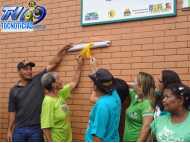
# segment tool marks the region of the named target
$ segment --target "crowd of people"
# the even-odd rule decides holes
[[[162,70],[159,80],[158,87],[156,87],[155,79],[151,74],[143,72],[139,72],[133,82],[127,82],[121,79],[114,77],[109,70],[101,68],[95,69],[95,61],[92,57],[90,64],[92,68],[92,73],[89,73],[89,77],[93,83],[93,87],[91,95],[89,95],[89,99],[93,104],[89,116],[89,120],[84,137],[84,141],[90,142],[94,141],[103,142],[120,142],[118,141],[132,142],[159,141],[163,142],[168,141],[190,141],[190,88],[182,82],[179,76],[175,71],[169,70]],[[81,70],[85,60],[80,56],[77,59],[77,66],[72,80],[66,84],[61,79],[61,78],[55,70],[60,64],[70,45],[66,45],[61,49],[53,59],[49,62],[48,66],[36,75],[32,75],[32,69],[35,65],[35,63],[25,60],[18,63],[17,68],[20,79],[10,90],[8,110],[9,112],[9,123],[7,137],[7,141],[22,142],[60,141],[72,141],[72,131],[69,106],[67,104],[67,99],[71,97],[72,99],[72,91],[76,88],[80,81]]]

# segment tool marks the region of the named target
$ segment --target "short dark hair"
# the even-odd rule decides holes
[[[178,98],[183,97],[184,101],[184,104],[183,104],[186,109],[189,110],[190,110],[190,87],[187,86],[181,83],[174,83],[169,85],[164,89],[168,89],[171,90],[175,97],[176,96]]]
[[[182,83],[180,78],[178,74],[174,71],[170,70],[163,70],[162,73],[162,77],[163,87],[166,88],[169,84],[178,83]]]
[[[53,87],[53,84],[56,80],[55,73],[51,72],[47,72],[49,73],[46,73],[42,76],[41,81],[42,86],[49,91],[52,91]]]
[[[23,60],[17,64],[17,70],[20,71],[20,70],[25,68],[29,66],[30,67],[35,67],[35,63],[32,62],[27,60]]]

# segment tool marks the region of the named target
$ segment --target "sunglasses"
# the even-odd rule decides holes
[[[176,88],[172,88],[172,91],[177,94],[181,96],[183,96],[185,92],[185,88],[182,86],[180,86]]]

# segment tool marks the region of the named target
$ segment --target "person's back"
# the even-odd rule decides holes
[[[100,138],[103,140],[101,141],[114,141],[118,142],[119,140],[119,133],[118,131],[120,118],[121,106],[121,102],[118,94],[116,90],[115,89],[112,93],[112,95],[107,94],[100,97],[99,98],[94,106],[91,111],[90,116],[90,120],[89,127],[87,130],[85,138],[86,141],[93,141],[93,134],[94,134]],[[95,126],[95,128],[92,127]]]

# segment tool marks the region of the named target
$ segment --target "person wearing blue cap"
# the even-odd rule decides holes
[[[121,110],[121,101],[119,96],[117,92],[114,88],[114,78],[110,72],[108,70],[104,69],[98,69],[95,73],[90,75],[89,77],[90,77],[94,84],[94,89],[93,93],[92,93],[94,97],[98,97],[95,104],[92,108],[90,113],[88,127],[86,130],[85,137],[85,141],[89,141],[90,142],[94,141],[115,142],[120,142],[119,131],[120,114]]]

